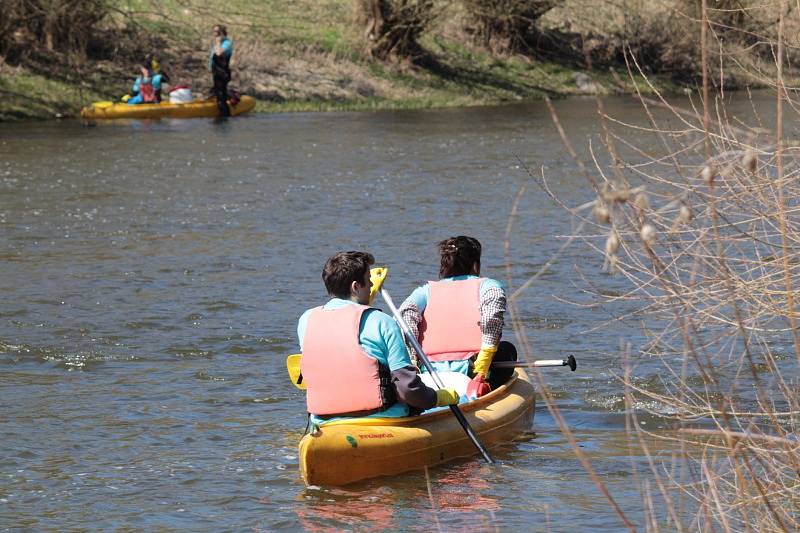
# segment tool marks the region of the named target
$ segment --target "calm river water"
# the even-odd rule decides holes
[[[562,145],[543,102],[505,107],[402,112],[260,115],[239,118],[220,124],[207,120],[116,123],[86,127],[75,121],[0,126],[0,435],[0,529],[63,530],[67,529],[314,530],[416,529],[423,530],[617,530],[623,525],[584,470],[541,401],[530,433],[494,453],[502,464],[491,468],[476,458],[429,469],[430,497],[424,471],[369,481],[345,488],[305,487],[298,474],[296,445],[305,428],[304,396],[286,379],[285,356],[297,351],[295,323],[302,311],[326,299],[319,273],[326,258],[338,250],[367,249],[391,269],[387,288],[397,301],[438,272],[435,242],[453,234],[472,234],[484,243],[484,274],[507,281],[503,241],[514,197],[522,184],[527,187],[513,225],[510,252],[514,286],[539,269],[570,234],[570,218],[534,185],[517,158],[538,171],[543,164],[555,193],[570,206],[593,197]],[[624,286],[601,273],[602,257],[584,247],[574,247],[520,299],[520,313],[539,359],[577,355],[578,372],[550,368],[546,375],[562,411],[600,475],[630,518],[643,527],[642,498],[634,472],[646,469],[644,458],[629,455],[618,380],[620,340],[641,341],[636,332],[598,324],[611,317],[611,310],[578,308],[565,302],[580,299],[585,276]],[[593,99],[556,102],[564,127],[583,150],[600,132]],[[624,118],[640,117],[640,106],[629,98],[606,99],[608,113]],[[637,370],[644,379],[655,378],[645,361]],[[652,416],[641,421],[657,429],[666,423]]]

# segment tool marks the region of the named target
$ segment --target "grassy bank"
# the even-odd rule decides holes
[[[217,22],[226,25],[235,43],[233,87],[258,99],[258,112],[326,110],[392,109],[485,105],[578,94],[604,94],[632,92],[624,64],[605,63],[589,73],[583,61],[549,44],[545,53],[500,53],[478,45],[467,30],[466,15],[457,3],[445,3],[436,22],[420,41],[428,56],[423,65],[405,61],[380,62],[364,53],[363,33],[354,23],[354,3],[348,0],[299,0],[292,2],[231,0],[222,11],[217,4],[204,0],[129,0],[113,0],[109,16],[101,24],[127,37],[120,43],[110,32],[101,58],[65,57],[55,52],[17,61],[13,66],[0,61],[0,121],[77,115],[81,107],[95,100],[115,100],[127,92],[143,54],[155,50],[175,84],[188,83],[200,94],[210,89],[210,77],[205,68],[211,26]],[[574,41],[576,35],[591,36],[592,49],[605,51],[609,58],[616,53],[612,39],[628,21],[618,4],[601,0],[586,2],[567,0],[540,21],[543,34]],[[670,91],[680,87],[674,72],[651,75],[659,89]],[[695,86],[692,79],[683,79],[683,85]],[[608,71],[614,67],[620,75],[614,78]],[[648,7],[655,17],[658,9]]]

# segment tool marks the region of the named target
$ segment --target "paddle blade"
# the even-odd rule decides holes
[[[372,283],[372,286],[370,290],[369,301],[369,305],[372,305],[375,297],[380,290],[388,274],[388,267],[375,267],[370,270],[370,279]]]
[[[293,354],[288,356],[286,361],[288,373],[291,381],[297,388],[305,390],[306,386],[302,378],[301,369],[301,362],[302,354]]]

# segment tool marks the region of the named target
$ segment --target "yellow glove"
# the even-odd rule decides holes
[[[127,102],[130,98],[130,95],[126,94],[122,96],[120,100],[123,102]]]
[[[498,346],[484,345],[479,352],[474,363],[473,368],[475,375],[481,375],[485,378],[488,377],[489,369],[494,356],[497,351]]]
[[[436,390],[437,401],[436,406],[438,407],[450,405],[455,405],[459,403],[460,396],[455,389],[451,388],[445,388]]]

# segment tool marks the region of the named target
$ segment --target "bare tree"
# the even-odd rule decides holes
[[[422,53],[422,49],[418,42],[420,35],[429,27],[436,17],[435,2],[431,0],[356,0],[357,19],[360,26],[364,28],[364,34],[368,42],[368,51],[370,55],[378,59],[384,60],[392,56],[403,58],[413,58],[418,56]]]

